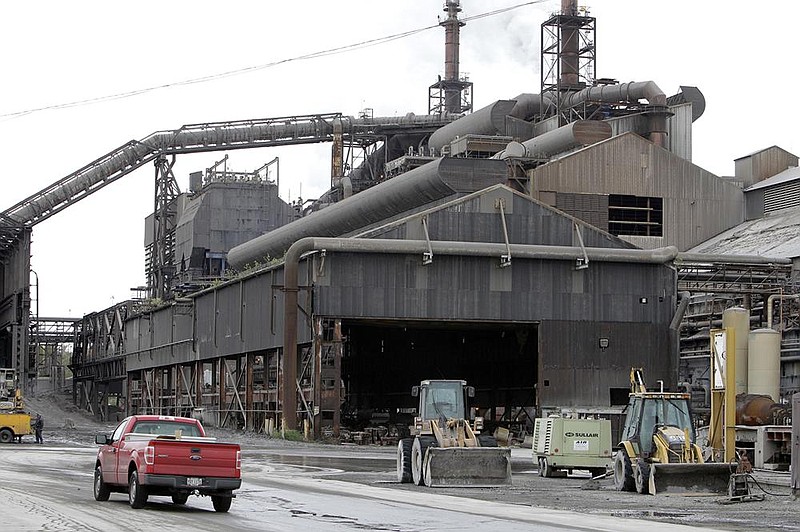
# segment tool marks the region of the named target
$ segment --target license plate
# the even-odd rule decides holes
[[[187,485],[190,486],[201,486],[203,482],[203,479],[198,477],[187,477]]]

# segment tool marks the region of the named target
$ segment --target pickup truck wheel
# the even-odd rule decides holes
[[[230,508],[232,501],[232,497],[220,496],[211,496],[212,500],[213,506],[216,512],[222,513],[227,512]]]
[[[139,484],[137,471],[135,470],[131,472],[129,479],[129,502],[131,507],[135,509],[140,509],[145,506],[148,498],[147,488]]]
[[[101,467],[97,466],[94,472],[93,494],[96,501],[108,501],[110,497],[110,488],[103,482]]]
[[[188,494],[173,494],[172,497],[172,502],[177,505],[182,505],[186,504],[187,501],[189,496]]]
[[[14,437],[13,433],[10,429],[6,428],[1,430],[0,431],[0,443],[10,443],[13,441]]]

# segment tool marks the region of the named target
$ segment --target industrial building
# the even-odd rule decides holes
[[[691,163],[692,124],[702,116],[706,101],[698,88],[686,86],[669,96],[653,81],[624,83],[594,77],[594,19],[567,0],[543,25],[541,92],[521,94],[473,111],[470,84],[458,72],[459,1],[445,2],[446,76],[429,88],[429,114],[392,117],[313,115],[186,126],[123,146],[2,213],[0,220],[3,290],[0,294],[0,364],[34,378],[37,349],[30,336],[29,254],[31,227],[90,193],[153,161],[159,174],[154,214],[147,219],[148,297],[125,302],[75,321],[72,369],[75,402],[105,418],[118,411],[202,416],[206,423],[255,430],[306,427],[318,438],[378,425],[402,429],[415,407],[408,389],[424,378],[460,378],[477,387],[476,406],[491,424],[525,428],[538,413],[568,409],[618,414],[628,400],[630,366],[646,367],[649,380],[694,391],[700,411],[709,409],[709,336],[728,307],[746,307],[752,329],[774,324],[784,332],[781,349],[780,400],[800,390],[795,298],[773,297],[795,294],[795,246],[790,245],[797,201],[797,157],[775,146],[740,158],[733,178],[719,177]],[[320,142],[332,143],[331,190],[309,205],[289,205],[281,200],[268,177],[213,168],[193,176],[189,193],[179,192],[170,161],[181,154]]]

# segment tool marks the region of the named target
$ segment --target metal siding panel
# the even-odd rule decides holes
[[[326,316],[386,319],[463,320],[496,321],[576,320],[624,321],[668,325],[674,308],[675,271],[667,266],[661,265],[593,262],[588,269],[576,271],[570,261],[514,260],[511,266],[511,291],[491,290],[490,270],[499,267],[495,258],[435,256],[432,264],[424,266],[419,262],[417,268],[426,274],[428,288],[417,288],[405,282],[410,278],[407,263],[384,255],[328,253],[326,267],[332,279],[331,286],[318,286],[315,304],[317,314]],[[648,299],[648,305],[638,304],[640,296]],[[365,273],[372,269],[380,273],[374,276]]]
[[[610,406],[610,388],[629,388],[629,371],[632,360],[646,368],[651,380],[664,380],[666,386],[675,386],[675,373],[662,325],[642,323],[543,321],[539,327],[540,356],[539,399],[541,406]],[[609,338],[609,348],[600,350],[599,341],[600,337]],[[544,385],[545,380],[549,381],[548,386]]]

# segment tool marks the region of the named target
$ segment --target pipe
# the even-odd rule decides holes
[[[683,291],[678,293],[679,299],[679,303],[668,329],[669,333],[670,351],[676,355],[676,379],[680,380],[680,329],[682,321],[691,299],[691,293],[687,291]]]
[[[793,260],[786,258],[764,257],[753,255],[738,255],[712,254],[685,252],[680,252],[676,258],[676,265],[684,265],[684,263],[706,263],[710,265],[713,263],[736,264],[776,265],[774,264],[791,265]]]
[[[485,135],[492,135],[505,134],[505,118],[516,107],[516,102],[512,100],[499,100],[473,113],[464,116],[437,129],[430,137],[428,145],[437,154],[441,152],[442,148],[456,138],[470,134]]]
[[[773,327],[773,305],[775,299],[800,299],[800,294],[790,295],[773,294],[768,297],[767,306],[767,328],[772,329]]]
[[[468,242],[382,239],[330,238],[305,237],[293,243],[286,253],[284,260],[284,320],[282,397],[285,429],[294,430],[297,426],[297,394],[296,390],[297,362],[298,270],[301,257],[308,252],[322,250],[335,252],[362,253],[422,254],[431,251],[436,255],[499,257],[509,252],[506,243]],[[526,259],[567,260],[575,262],[587,255],[591,261],[664,264],[674,259],[678,252],[676,247],[667,247],[650,250],[606,248],[587,248],[558,246],[510,244],[512,257]],[[296,413],[287,417],[287,412]]]
[[[612,137],[612,128],[607,122],[594,120],[578,120],[547,132],[521,143],[509,144],[510,148],[501,151],[491,158],[504,159],[508,156],[519,157],[540,157],[545,158],[579,146],[587,146]],[[524,148],[521,154],[519,146]]]
[[[452,120],[453,116],[416,115],[412,113],[399,117],[357,118],[332,113],[326,114],[185,125],[176,130],[155,132],[139,141],[130,141],[6,210],[2,214],[21,224],[34,225],[161,155],[214,151],[281,145],[314,143],[332,140],[334,120],[340,120],[343,130],[351,134],[364,133],[398,126],[437,127]]]
[[[636,102],[641,99],[645,99],[652,108],[646,113],[650,118],[650,132],[649,139],[660,147],[666,147],[667,117],[671,114],[668,110],[666,94],[652,81],[632,82],[614,85],[602,85],[586,88],[579,91],[564,95],[561,104],[562,108],[572,108],[583,104],[588,101],[609,103]],[[546,95],[550,100],[554,100],[556,95]]]
[[[349,234],[368,226],[460,192],[474,192],[490,186],[506,182],[508,169],[504,161],[484,159],[472,161],[473,171],[467,174],[463,172],[462,160],[450,158],[435,160],[395,178],[390,179],[350,197],[232,248],[227,255],[228,263],[235,269],[240,269],[250,263],[280,258],[294,242],[304,237],[312,236],[337,237]]]

